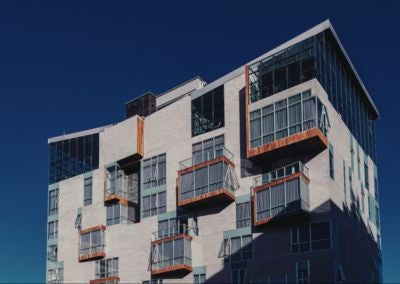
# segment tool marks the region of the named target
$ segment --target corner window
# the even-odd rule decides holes
[[[326,222],[323,222],[303,225],[301,226],[292,227],[291,234],[291,247],[292,253],[298,253],[303,252],[314,251],[331,248],[331,234],[330,221]]]
[[[247,227],[251,226],[251,204],[249,200],[248,202],[240,203],[236,204],[236,222],[237,228],[240,228]]]
[[[48,209],[48,215],[54,215],[58,213],[58,207],[59,191],[58,189],[54,189],[54,190],[49,191]]]
[[[155,156],[151,158],[147,159],[143,161],[143,189],[145,190],[154,187],[162,185],[166,183],[166,154],[162,154],[162,155]]]
[[[219,128],[224,127],[224,85],[223,85],[193,100],[191,104],[192,118],[192,136],[194,136],[208,132]]]
[[[308,260],[306,261],[304,261],[296,262],[296,283],[301,284],[306,284],[310,283],[310,264]]]

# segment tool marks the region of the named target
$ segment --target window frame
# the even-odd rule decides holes
[[[333,248],[333,239],[332,224],[331,220],[327,221],[322,221],[304,224],[303,225],[293,226],[290,227],[290,253],[293,255],[318,251],[329,250]],[[329,223],[329,239],[320,239],[314,240],[312,238],[312,225],[318,224],[322,224],[320,223]],[[300,227],[304,227],[305,226],[309,227],[308,228],[308,240],[306,241],[300,242]],[[313,243],[318,242],[327,241],[329,240],[330,244],[330,246],[326,248],[318,249],[313,249]],[[296,229],[296,235],[297,241],[295,242],[294,243],[293,236],[293,229]],[[301,250],[301,245],[306,245],[308,244],[309,249],[305,250]],[[294,245],[298,247],[297,251],[294,251],[293,249]]]
[[[93,194],[93,177],[91,176],[87,176],[89,177],[84,177],[84,181],[83,202],[84,206],[87,206],[92,204]],[[88,191],[88,194],[85,194],[87,193]],[[88,195],[88,198],[87,196]]]

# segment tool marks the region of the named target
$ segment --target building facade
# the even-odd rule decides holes
[[[382,280],[380,236],[378,176],[376,167],[375,122],[379,115],[378,111],[347,55],[329,21],[326,21],[209,84],[197,77],[162,94],[147,93],[125,104],[126,119],[115,124],[49,139],[49,164],[47,259],[47,283],[276,283],[349,282],[376,283]]]

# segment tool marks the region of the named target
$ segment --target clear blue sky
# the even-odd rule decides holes
[[[45,278],[46,212],[47,196],[47,138],[66,132],[71,132],[103,125],[121,120],[124,113],[124,102],[148,90],[160,92],[197,75],[210,82],[327,18],[331,20],[350,56],[381,112],[381,118],[377,124],[377,139],[380,182],[384,281],[389,282],[400,282],[400,232],[399,211],[400,189],[394,178],[398,173],[399,149],[398,130],[400,96],[398,92],[400,57],[400,2],[396,1],[329,1],[261,1],[200,1],[196,4],[185,1],[141,1],[141,6],[134,1],[10,1],[0,1],[0,174],[1,178],[0,191],[2,201],[0,209],[0,282],[43,282]]]

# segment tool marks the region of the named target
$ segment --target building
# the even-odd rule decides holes
[[[115,124],[49,139],[49,184],[47,281],[71,283],[238,283],[382,282],[380,245],[379,200],[375,147],[375,121],[380,114],[346,53],[329,21],[326,21],[207,85],[199,76],[158,96],[150,92],[125,104],[126,119]]]

